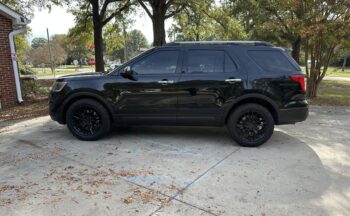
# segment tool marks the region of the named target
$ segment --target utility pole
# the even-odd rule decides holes
[[[127,38],[126,25],[124,19],[122,22],[123,29],[124,41],[124,64],[127,60]]]
[[[52,55],[50,43],[49,30],[47,27],[47,32],[48,46],[50,58],[51,66],[51,70],[54,76],[55,79],[55,73],[53,60]]]

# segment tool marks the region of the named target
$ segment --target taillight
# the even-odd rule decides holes
[[[292,79],[290,80],[294,80],[292,81],[299,83],[302,89],[302,91],[304,91],[305,93],[306,89],[306,79],[304,75],[293,75],[289,77]]]

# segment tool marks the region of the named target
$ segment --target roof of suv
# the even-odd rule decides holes
[[[165,46],[184,46],[203,45],[232,45],[251,46],[264,46],[271,47],[275,46],[271,43],[262,41],[184,41],[182,42],[174,42],[166,44]]]

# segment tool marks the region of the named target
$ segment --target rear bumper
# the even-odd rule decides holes
[[[293,124],[299,122],[301,122],[307,119],[309,112],[309,107],[307,106],[303,107],[298,107],[282,109],[279,112],[279,121],[278,123],[279,125],[284,124]]]

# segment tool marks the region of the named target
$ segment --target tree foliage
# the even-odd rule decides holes
[[[78,60],[81,66],[83,62],[88,61],[92,56],[91,50],[88,47],[94,44],[93,29],[93,25],[91,20],[88,21],[84,22],[77,22],[75,26],[69,30],[67,37],[67,44],[66,48],[69,62],[71,62],[74,60]]]
[[[38,37],[36,38],[34,38],[31,43],[31,47],[34,49],[45,46],[47,44],[47,40],[46,38]]]
[[[310,67],[306,63],[306,74],[308,78],[308,96],[312,98],[317,96],[319,85],[324,77],[331,62],[336,47],[344,44],[346,37],[350,32],[350,2],[346,0],[326,0],[328,1],[316,0],[313,1],[309,0],[298,1],[294,0],[291,6],[299,8],[303,11],[303,15],[300,20],[301,25],[300,32],[305,48],[305,60],[311,59]]]
[[[141,48],[148,48],[148,43],[145,37],[140,30],[132,30],[129,32],[124,32],[119,26],[119,28],[114,25],[107,25],[104,34],[106,46],[106,54],[110,60],[119,60],[123,62],[133,57],[139,53]]]
[[[32,49],[29,54],[29,59],[34,66],[38,66],[43,64],[46,65],[50,65],[51,63],[50,55],[49,50],[49,45],[46,41],[46,43],[42,45]],[[56,37],[54,36],[50,44],[52,54],[52,58],[54,65],[62,64],[66,62],[67,57],[67,53],[63,47],[63,42],[59,36]]]
[[[106,54],[110,60],[122,59],[124,62],[124,44],[123,27],[121,26],[116,23],[106,25],[104,32],[104,35],[106,47]]]
[[[93,0],[73,1],[65,0],[70,6],[70,11],[75,15],[76,23],[79,23],[84,26],[87,22],[91,22],[93,27],[93,31],[95,50],[96,71],[104,71],[104,61],[103,57],[104,53],[103,30],[104,26],[110,22],[117,17],[129,11],[134,3],[134,0]]]
[[[236,1],[226,0],[225,3],[226,7],[230,8],[232,16],[241,21],[246,31],[253,39],[258,40],[272,41],[281,46],[292,46],[292,57],[298,62],[300,61],[301,39],[299,32],[301,27],[299,20],[303,14],[299,7],[292,7],[292,5],[294,0],[234,0]]]
[[[308,96],[312,98],[317,96],[317,91],[320,83],[326,74],[328,68],[334,54],[335,49],[343,44],[346,36],[350,32],[349,24],[350,14],[349,10],[350,4],[349,0],[247,0],[228,0],[224,3],[231,7],[232,13],[236,18],[243,20],[245,28],[254,38],[276,42],[280,45],[291,45],[293,50],[292,55],[296,61],[300,62],[300,52],[302,48],[305,54],[304,61],[306,63],[311,60],[311,68],[306,64],[306,74],[308,78]]]
[[[342,69],[342,71],[344,71],[346,66],[349,64],[350,54],[350,35],[348,35],[342,44],[336,48],[335,53],[334,61],[336,61],[332,63],[337,65],[337,66],[341,65]]]
[[[27,37],[26,39],[26,35],[16,35],[15,37],[16,53],[18,58],[20,62],[21,63],[25,63],[25,62],[28,58],[28,52],[29,52],[31,47],[30,46]]]
[[[195,41],[204,40],[240,40],[247,39],[247,35],[243,27],[239,21],[231,16],[230,12],[227,7],[221,7],[215,6],[213,2],[208,0],[204,1],[191,3],[181,12],[174,17],[175,22],[170,29],[169,34],[170,39],[182,41],[181,40]]]
[[[148,48],[148,46],[149,46],[146,38],[143,33],[139,30],[134,29],[129,33],[128,34],[128,39],[130,46],[131,49],[136,51],[140,51],[141,48]]]
[[[54,5],[58,5],[60,2],[60,0],[1,0],[1,4],[2,3],[6,5],[20,13],[28,18],[32,18],[34,14],[33,13],[35,7],[41,8],[45,8],[52,9],[50,8]]]

